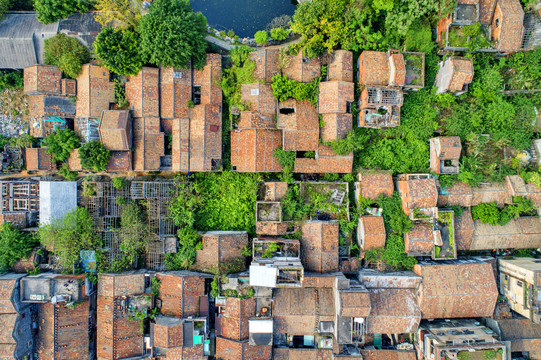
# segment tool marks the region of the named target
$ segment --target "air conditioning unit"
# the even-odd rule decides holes
[[[31,300],[40,301],[44,301],[45,299],[45,295],[41,294],[31,294],[29,298]]]

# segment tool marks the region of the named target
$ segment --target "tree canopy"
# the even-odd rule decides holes
[[[138,33],[129,30],[117,29],[106,27],[98,34],[93,46],[97,57],[104,66],[113,72],[120,75],[136,75],[140,70],[143,64],[139,49],[139,45],[140,39]]]
[[[49,250],[54,252],[58,260],[60,267],[64,269],[71,269],[78,266],[79,252],[82,250],[93,250],[97,248],[101,245],[99,239],[94,235],[92,220],[89,215],[87,209],[78,207],[73,211],[68,213],[63,217],[49,224],[39,226],[38,234],[41,244]]]
[[[123,254],[121,261],[114,266],[113,269],[120,270],[129,268],[137,259],[137,255],[142,253],[147,250],[150,233],[146,218],[145,212],[143,210],[137,203],[130,203],[123,209],[121,217],[121,226],[118,232],[119,238],[119,247]]]
[[[143,17],[138,29],[141,36],[141,47],[142,55],[152,64],[174,67],[186,68],[191,59],[194,68],[202,68],[206,61],[206,50],[207,44],[205,40],[207,19],[200,13],[194,13],[188,0],[156,0],[150,5],[148,14]]]
[[[61,33],[60,33],[49,39],[45,40],[44,51],[44,60],[47,65],[56,65],[66,76],[76,79],[82,68],[82,65],[89,62],[90,58],[90,51],[80,42],[76,38],[70,37]]]
[[[95,6],[96,11],[95,20],[104,26],[112,26],[127,29],[136,29],[142,17],[141,13],[142,9],[141,6],[141,2],[129,0],[97,0]]]
[[[34,0],[34,7],[37,14],[37,19],[44,24],[51,23],[66,18],[76,12],[80,12],[82,13],[90,11],[92,8],[92,2],[85,0]]]
[[[29,233],[21,231],[10,223],[5,223],[0,226],[0,271],[10,269],[14,263],[22,259],[29,257],[34,247],[40,243],[34,236]]]
[[[81,166],[86,169],[95,171],[97,172],[106,170],[107,165],[110,157],[110,153],[108,149],[105,148],[103,144],[99,141],[94,140],[83,144],[79,150],[79,157],[81,161]]]
[[[46,153],[51,154],[54,161],[64,161],[68,159],[73,149],[80,147],[80,142],[78,137],[73,130],[67,128],[63,130],[58,130],[54,132],[49,135],[44,139],[44,144],[47,146]]]

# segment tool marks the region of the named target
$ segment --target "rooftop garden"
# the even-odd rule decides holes
[[[434,259],[451,259],[456,258],[455,236],[454,231],[454,212],[447,210],[439,210],[438,217],[435,222],[434,230],[439,230],[441,235],[442,245],[434,245]]]
[[[492,46],[487,39],[486,34],[480,23],[477,23],[473,25],[451,25],[448,30],[447,45],[448,47],[457,48],[464,48],[470,51],[475,51],[475,50],[492,48]]]

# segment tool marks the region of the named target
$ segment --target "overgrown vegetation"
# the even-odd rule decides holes
[[[255,62],[249,58],[251,52],[253,52],[253,49],[247,46],[235,46],[230,52],[231,65],[229,68],[225,67],[222,71],[222,78],[219,83],[219,84],[230,107],[237,107],[241,111],[250,109],[248,105],[243,103],[241,99],[241,88],[242,84],[249,84],[257,81],[254,75],[254,71],[256,66]]]
[[[80,142],[78,137],[73,130],[67,128],[63,130],[58,130],[48,135],[44,140],[44,145],[47,147],[46,152],[52,156],[53,161],[64,161],[68,159],[72,151],[80,146]]]
[[[123,254],[121,259],[111,266],[116,271],[126,270],[131,267],[136,261],[139,255],[142,255],[147,249],[150,236],[150,231],[147,222],[146,215],[143,208],[138,203],[131,203],[124,207],[121,216],[120,229],[118,229],[119,247]]]
[[[318,77],[307,83],[300,82],[292,79],[288,79],[286,75],[277,74],[272,77],[272,88],[274,97],[281,102],[291,98],[301,101],[308,100],[314,105],[318,102],[319,88],[319,83],[322,77]]]
[[[509,204],[500,209],[495,202],[489,203],[481,203],[475,206],[473,206],[471,210],[473,219],[492,225],[498,225],[502,226],[508,223],[512,219],[520,217],[522,215],[534,215],[534,205],[532,200],[518,196],[513,197],[513,204]]]
[[[105,27],[98,35],[93,45],[95,53],[101,64],[113,72],[120,75],[137,75],[143,64],[143,60],[140,54],[139,47],[140,39],[139,34],[133,31],[122,29],[117,29]]]
[[[86,143],[82,145],[79,149],[79,157],[81,161],[81,166],[86,169],[95,171],[97,172],[106,170],[110,155],[109,150],[105,148],[103,144],[99,141],[94,140]]]
[[[37,13],[37,19],[44,24],[52,23],[65,18],[77,12],[85,13],[93,9],[93,0],[34,0],[34,8]]]
[[[7,89],[22,89],[24,84],[23,72],[19,71],[0,70],[0,92],[1,92]]]
[[[89,215],[87,209],[78,207],[73,211],[49,224],[42,224],[39,229],[37,234],[41,243],[46,249],[54,252],[59,266],[62,269],[70,271],[79,267],[79,254],[81,250],[96,250],[101,244],[99,240],[93,232],[93,227],[92,220]]]
[[[85,46],[74,37],[70,37],[62,33],[58,33],[53,37],[44,41],[44,63],[50,65],[55,65],[67,76],[71,78],[76,79],[82,69],[82,65],[90,61],[90,52]]]
[[[254,36],[255,41],[259,44],[263,44],[267,42],[269,38],[269,34],[265,31],[263,30],[259,30],[261,31],[257,31]]]
[[[39,244],[39,240],[31,233],[21,231],[10,223],[5,223],[0,226],[0,272],[9,270],[15,262],[29,257],[34,247]]]

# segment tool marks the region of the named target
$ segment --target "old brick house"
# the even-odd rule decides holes
[[[324,273],[335,272],[339,270],[339,225],[337,221],[307,221],[302,226],[301,249],[301,258],[306,270],[312,272]]]
[[[383,218],[382,216],[360,216],[359,219],[357,231],[357,239],[359,246],[360,250],[368,250],[372,249],[381,248],[385,246],[386,234]]]
[[[202,234],[202,250],[197,250],[197,256],[193,268],[205,271],[213,269],[218,269],[222,266],[226,266],[233,263],[238,269],[245,269],[245,257],[242,253],[244,248],[248,246],[248,236],[247,232],[241,231],[209,231]]]
[[[398,183],[398,187],[402,202],[402,208],[405,214],[409,216],[411,220],[420,220],[431,219],[437,216],[438,213],[437,204],[438,193],[436,187],[435,179],[430,174],[404,174],[399,176]]]
[[[25,157],[26,167],[28,171],[51,171],[56,169],[56,163],[52,161],[52,156],[46,152],[46,148],[25,148]]]
[[[462,147],[460,137],[454,136],[452,137],[438,137],[430,139],[430,167],[433,172],[437,174],[455,174],[459,173],[459,163]]]
[[[358,180],[355,184],[356,200],[357,202],[360,198],[376,200],[381,195],[391,197],[394,191],[394,184],[391,172],[383,171],[374,172],[370,171],[360,171],[358,175]]]
[[[394,87],[374,86],[367,86],[362,90],[359,102],[359,114],[358,123],[360,127],[378,128],[391,127],[395,127],[400,125],[400,110],[403,103],[403,94],[400,88]]]
[[[474,74],[473,63],[472,58],[462,58],[453,56],[448,58],[444,61],[440,62],[438,73],[436,77],[435,85],[437,88],[436,92],[441,93],[450,92],[459,95],[468,91],[468,85],[472,82]]]
[[[0,181],[0,185],[1,189],[0,198],[1,205],[0,210],[0,224],[9,222],[15,226],[23,228],[36,225],[38,220],[39,210],[39,182],[30,180],[24,181]]]

